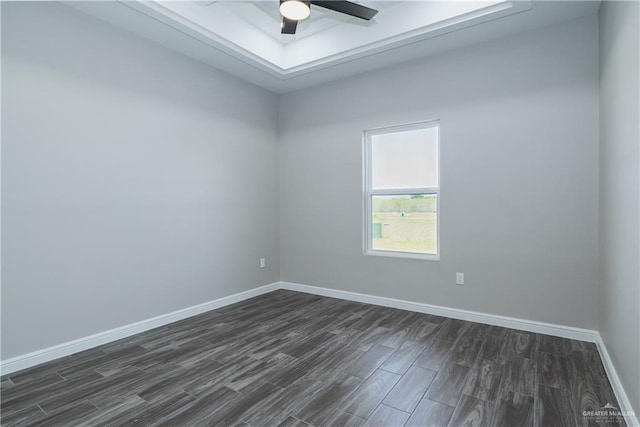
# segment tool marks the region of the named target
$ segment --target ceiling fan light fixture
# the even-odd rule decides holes
[[[307,0],[280,0],[280,4],[279,9],[282,16],[288,19],[298,21],[307,18],[310,14],[310,2]]]

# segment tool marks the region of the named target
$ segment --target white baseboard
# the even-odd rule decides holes
[[[1,361],[0,366],[0,374],[5,375],[46,362],[82,351],[130,336],[212,310],[232,304],[279,289],[279,283],[274,283],[256,288],[169,313],[78,339]]]
[[[598,338],[598,331],[516,318],[427,304],[371,295],[286,282],[279,282],[280,288],[295,291],[365,303],[440,316],[498,326],[525,331],[596,343]]]
[[[625,421],[629,427],[636,427],[640,426],[640,422],[633,410],[629,399],[623,387],[619,377],[611,359],[605,344],[599,333],[596,343],[606,372],[616,397],[620,406],[619,408],[625,415]]]

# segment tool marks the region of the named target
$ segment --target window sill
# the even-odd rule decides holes
[[[397,258],[418,259],[422,260],[439,261],[440,257],[436,254],[426,254],[407,252],[393,251],[371,250],[364,251],[364,255],[377,256]]]

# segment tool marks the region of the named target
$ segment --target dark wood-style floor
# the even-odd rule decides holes
[[[26,370],[2,378],[1,425],[113,425],[330,426],[439,426],[454,425],[516,426],[577,426],[593,421],[582,416],[583,410],[596,410],[608,403],[618,406],[594,344],[411,312],[287,291],[278,291]]]

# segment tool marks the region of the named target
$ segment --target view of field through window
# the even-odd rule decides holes
[[[409,252],[432,254],[437,254],[437,195],[431,194],[416,194],[413,195],[372,196],[372,249],[377,250]]]

